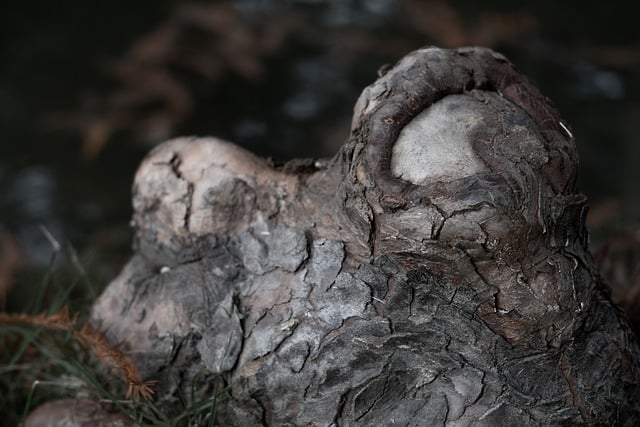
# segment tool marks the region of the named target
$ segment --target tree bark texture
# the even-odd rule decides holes
[[[585,228],[586,200],[575,188],[577,157],[573,137],[552,105],[502,56],[482,47],[451,50],[428,48],[410,53],[363,92],[355,107],[350,138],[331,161],[295,160],[277,167],[229,143],[211,138],[181,138],[167,142],[151,152],[139,168],[134,185],[135,256],[94,305],[93,322],[134,359],[142,377],[159,380],[157,398],[168,409],[195,385],[200,398],[222,392],[215,415],[221,425],[360,425],[547,425],[570,424],[637,425],[640,421],[640,357],[637,343],[620,312],[610,301],[589,253]]]

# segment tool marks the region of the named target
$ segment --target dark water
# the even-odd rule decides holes
[[[52,247],[40,228],[43,224],[57,240],[71,243],[98,282],[110,280],[130,253],[130,186],[135,169],[145,152],[168,137],[187,134],[214,135],[234,141],[262,155],[283,158],[332,155],[348,133],[352,107],[361,90],[376,78],[376,70],[385,63],[392,63],[410,50],[430,44],[452,47],[463,44],[484,44],[503,52],[555,102],[577,137],[581,157],[580,187],[601,210],[595,226],[603,235],[640,224],[637,184],[640,180],[640,142],[636,126],[640,121],[640,38],[635,15],[612,3],[582,2],[579,9],[557,2],[483,2],[481,9],[475,2],[316,0],[277,2],[253,0],[201,3],[194,13],[184,2],[152,1],[120,2],[40,2],[39,6],[14,1],[3,7],[0,46],[0,232],[18,244],[21,262],[13,277],[15,287],[28,286],[25,270],[47,264]],[[159,36],[152,46],[172,52],[172,58],[157,59],[159,66],[182,89],[187,107],[181,110],[176,102],[144,92],[140,101],[128,96],[149,82],[128,80],[109,71],[111,61],[136,62],[130,47],[151,34],[165,34],[180,33],[170,46]],[[126,124],[115,129],[105,145],[87,158],[87,133],[83,126],[92,118],[125,116]],[[165,122],[157,112],[168,111]]]

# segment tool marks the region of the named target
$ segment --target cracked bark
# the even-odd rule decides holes
[[[355,107],[351,136],[331,162],[301,161],[275,167],[231,144],[210,138],[180,138],[154,149],[140,167],[134,185],[135,256],[94,305],[93,322],[130,353],[143,377],[160,378],[159,372],[170,372],[159,385],[158,397],[168,409],[176,400],[176,388],[190,388],[195,377],[203,395],[229,386],[216,412],[221,425],[535,425],[580,424],[635,425],[639,423],[640,370],[638,345],[621,314],[610,302],[589,254],[584,223],[586,199],[575,190],[576,151],[572,135],[552,105],[502,56],[481,47],[450,50],[428,48],[410,53],[363,92]],[[166,366],[175,341],[191,344],[180,346],[171,366]]]

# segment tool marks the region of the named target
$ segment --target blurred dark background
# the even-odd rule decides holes
[[[0,24],[0,309],[15,309],[48,267],[53,248],[47,232],[66,247],[77,268],[76,257],[94,281],[104,285],[115,276],[130,254],[130,187],[137,164],[151,147],[175,135],[211,135],[231,140],[260,154],[278,159],[332,155],[348,135],[352,108],[361,90],[376,78],[376,72],[383,64],[391,64],[411,50],[427,45],[450,47],[481,44],[503,52],[554,102],[575,133],[581,158],[579,187],[590,198],[592,249],[617,299],[633,317],[640,290],[640,138],[637,130],[640,119],[640,35],[637,12],[615,2],[541,2],[473,1],[363,0],[216,1],[206,2],[152,0],[96,2],[70,0],[63,2],[5,2]],[[57,260],[54,269],[65,270],[70,262]]]

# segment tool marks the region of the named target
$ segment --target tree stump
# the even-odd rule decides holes
[[[276,166],[229,143],[211,138],[178,138],[153,150],[139,168],[134,185],[135,256],[93,306],[93,323],[132,357],[142,377],[159,380],[157,398],[167,409],[194,388],[199,398],[222,393],[215,412],[218,424],[240,426],[265,425],[544,425],[577,424],[636,425],[640,422],[640,359],[638,345],[619,310],[612,305],[589,253],[585,226],[586,198],[575,190],[577,157],[573,136],[552,105],[502,56],[482,47],[451,50],[428,48],[412,52],[363,91],[355,107],[350,138],[331,161],[297,160]]]

